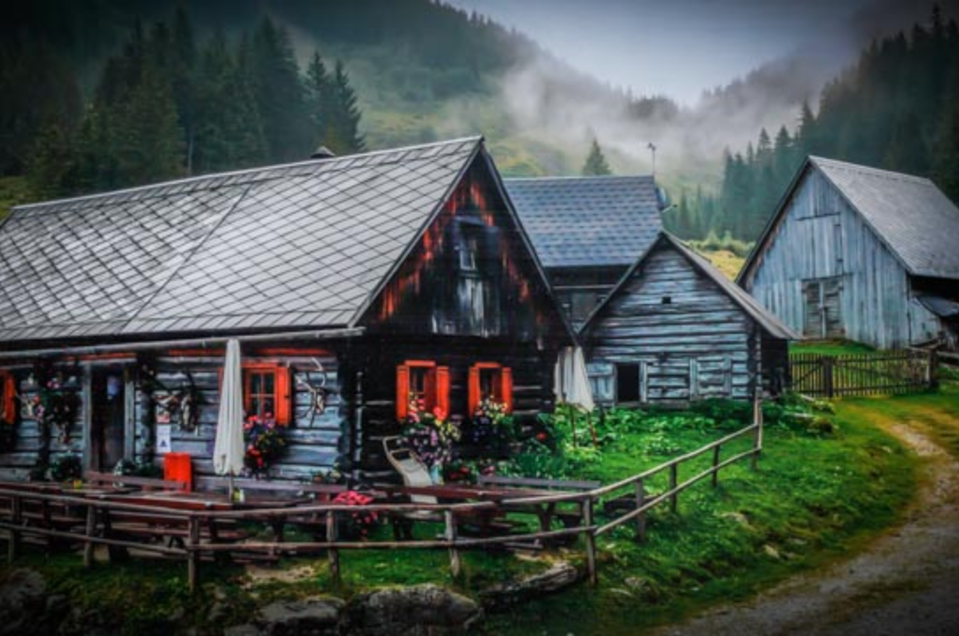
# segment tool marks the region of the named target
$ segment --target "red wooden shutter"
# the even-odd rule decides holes
[[[474,415],[481,400],[480,375],[480,369],[477,365],[469,368],[468,385],[468,413],[470,418]]]
[[[450,378],[449,367],[442,366],[436,368],[436,407],[442,410],[448,416],[450,412]]]
[[[0,381],[2,381],[2,391],[0,391],[0,395],[2,395],[2,404],[0,404],[0,419],[10,424],[16,422],[17,410],[16,387],[14,378],[12,374],[5,372],[0,372]]]
[[[278,425],[286,426],[291,424],[293,411],[292,396],[291,371],[290,367],[284,367],[278,366],[275,371],[274,391],[275,411],[276,421]]]
[[[397,385],[396,394],[396,412],[398,420],[403,421],[407,417],[408,411],[410,388],[410,367],[407,365],[400,365],[397,367],[396,380]]]
[[[511,412],[513,407],[513,381],[511,368],[505,368],[505,367],[500,370],[501,392],[500,398],[502,403],[505,404],[507,412]]]

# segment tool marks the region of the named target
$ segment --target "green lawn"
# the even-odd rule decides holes
[[[831,341],[794,342],[790,344],[790,353],[807,353],[825,355],[840,355],[857,354],[875,352],[874,348],[868,345],[852,341],[838,340]]]

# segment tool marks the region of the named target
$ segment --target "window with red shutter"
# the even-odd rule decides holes
[[[441,408],[445,413],[449,413],[449,394],[450,390],[449,367],[439,366],[433,361],[411,360],[397,367],[397,387],[396,396],[397,418],[401,420],[405,419],[409,412],[410,403],[415,401],[420,404],[423,410],[431,411],[435,408]]]
[[[473,365],[469,370],[468,383],[468,408],[471,416],[475,413],[480,403],[486,398],[506,405],[508,412],[512,410],[513,399],[512,394],[512,370],[497,363],[481,362]]]
[[[244,409],[247,417],[255,416],[268,419],[274,419],[280,426],[289,426],[293,421],[293,401],[291,375],[291,369],[277,364],[245,363],[242,370]]]

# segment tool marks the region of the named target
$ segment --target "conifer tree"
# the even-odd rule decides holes
[[[307,107],[317,145],[326,141],[328,128],[332,117],[332,103],[334,99],[333,84],[319,51],[315,51],[306,70],[306,93]]]
[[[598,176],[611,175],[612,171],[596,138],[594,137],[591,144],[589,153],[581,171],[582,176]]]
[[[361,118],[361,113],[357,105],[356,95],[349,82],[349,78],[342,61],[337,60],[334,69],[327,124],[327,132],[324,143],[330,150],[339,155],[359,152],[365,149],[365,141],[359,130],[359,122]]]

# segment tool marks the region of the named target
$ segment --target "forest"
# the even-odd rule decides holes
[[[808,103],[802,106],[796,128],[791,132],[784,125],[772,136],[763,128],[755,142],[742,151],[724,153],[722,182],[718,193],[703,192],[703,188],[680,193],[666,220],[668,227],[684,238],[708,238],[717,243],[732,243],[729,238],[752,242],[759,235],[805,155],[817,155],[931,178],[953,201],[959,201],[959,27],[954,20],[943,21],[939,8],[934,6],[928,26],[916,24],[908,31],[874,41],[860,56],[856,64],[824,87],[816,113]]]

